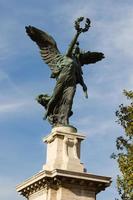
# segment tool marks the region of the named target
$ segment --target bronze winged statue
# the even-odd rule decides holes
[[[80,27],[80,23],[84,20],[84,17],[80,17],[75,21],[75,25],[76,33],[72,41],[69,46],[68,50],[65,55],[61,54],[54,39],[47,33],[32,26],[27,26],[26,31],[29,37],[37,44],[40,49],[41,56],[45,62],[50,68],[52,72],[51,77],[56,79],[56,84],[52,95],[50,96],[46,94],[42,94],[37,97],[37,101],[46,109],[45,119],[47,118],[52,126],[69,126],[69,117],[73,114],[72,109],[72,105],[74,96],[76,89],[76,85],[79,84],[82,86],[86,98],[88,98],[87,91],[87,87],[84,82],[83,75],[82,66],[86,64],[97,63],[95,62],[99,61],[104,58],[104,54],[100,52],[91,52],[89,51],[85,52],[79,49],[79,43],[77,40],[80,34],[85,32],[89,30],[90,25],[90,21],[87,17],[86,19],[84,28]]]

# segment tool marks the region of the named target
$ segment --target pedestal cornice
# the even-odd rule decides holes
[[[60,186],[63,187],[71,188],[71,184],[72,186],[73,184],[81,189],[82,188],[84,188],[86,190],[94,191],[96,194],[103,190],[110,185],[111,181],[111,177],[108,177],[91,174],[87,173],[82,173],[69,171],[57,169],[56,170],[50,171],[43,170],[32,177],[28,179],[21,184],[17,186],[17,191],[24,196],[27,197],[37,192],[38,191],[50,188],[54,188],[56,191]]]

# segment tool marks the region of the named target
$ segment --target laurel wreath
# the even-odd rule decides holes
[[[75,30],[76,28],[77,32],[81,33],[82,32],[87,32],[90,26],[91,21],[90,20],[89,18],[86,18],[85,23],[85,27],[84,28],[80,27],[80,23],[84,20],[84,17],[80,17],[76,19],[78,20],[75,21]]]

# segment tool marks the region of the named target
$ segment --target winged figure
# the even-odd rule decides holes
[[[77,40],[80,34],[85,32],[89,30],[90,25],[90,21],[87,17],[85,24],[85,27],[83,28],[80,27],[80,23],[84,20],[84,17],[80,17],[75,21],[75,25],[76,33],[73,39],[70,44],[66,54],[61,54],[54,39],[47,33],[35,27],[31,26],[26,26],[26,31],[29,37],[37,44],[40,49],[40,53],[44,61],[50,68],[52,73],[51,78],[56,78],[56,84],[54,89],[52,95],[42,94],[37,97],[37,101],[46,109],[45,118],[49,119],[48,120],[52,126],[57,126],[61,125],[65,126],[69,125],[69,117],[73,114],[72,109],[73,100],[76,89],[76,85],[79,84],[82,86],[86,98],[88,98],[87,91],[87,87],[84,82],[83,75],[82,66],[88,64],[95,63],[100,60],[104,58],[104,54],[100,52],[94,52],[86,51],[88,52],[82,51],[79,47],[79,43]]]

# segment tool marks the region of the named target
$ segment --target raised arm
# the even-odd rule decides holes
[[[72,53],[75,45],[80,34],[80,32],[77,32],[74,37],[70,44],[66,54],[67,55],[65,56],[72,57]]]
[[[66,54],[66,56],[71,57],[72,57],[72,53],[75,45],[79,36],[82,32],[84,32],[88,31],[88,30],[90,26],[90,21],[87,17],[85,23],[85,27],[83,28],[80,27],[80,23],[84,20],[84,17],[82,17],[78,18],[75,22],[75,28],[77,32],[76,33],[73,39],[70,44]]]

